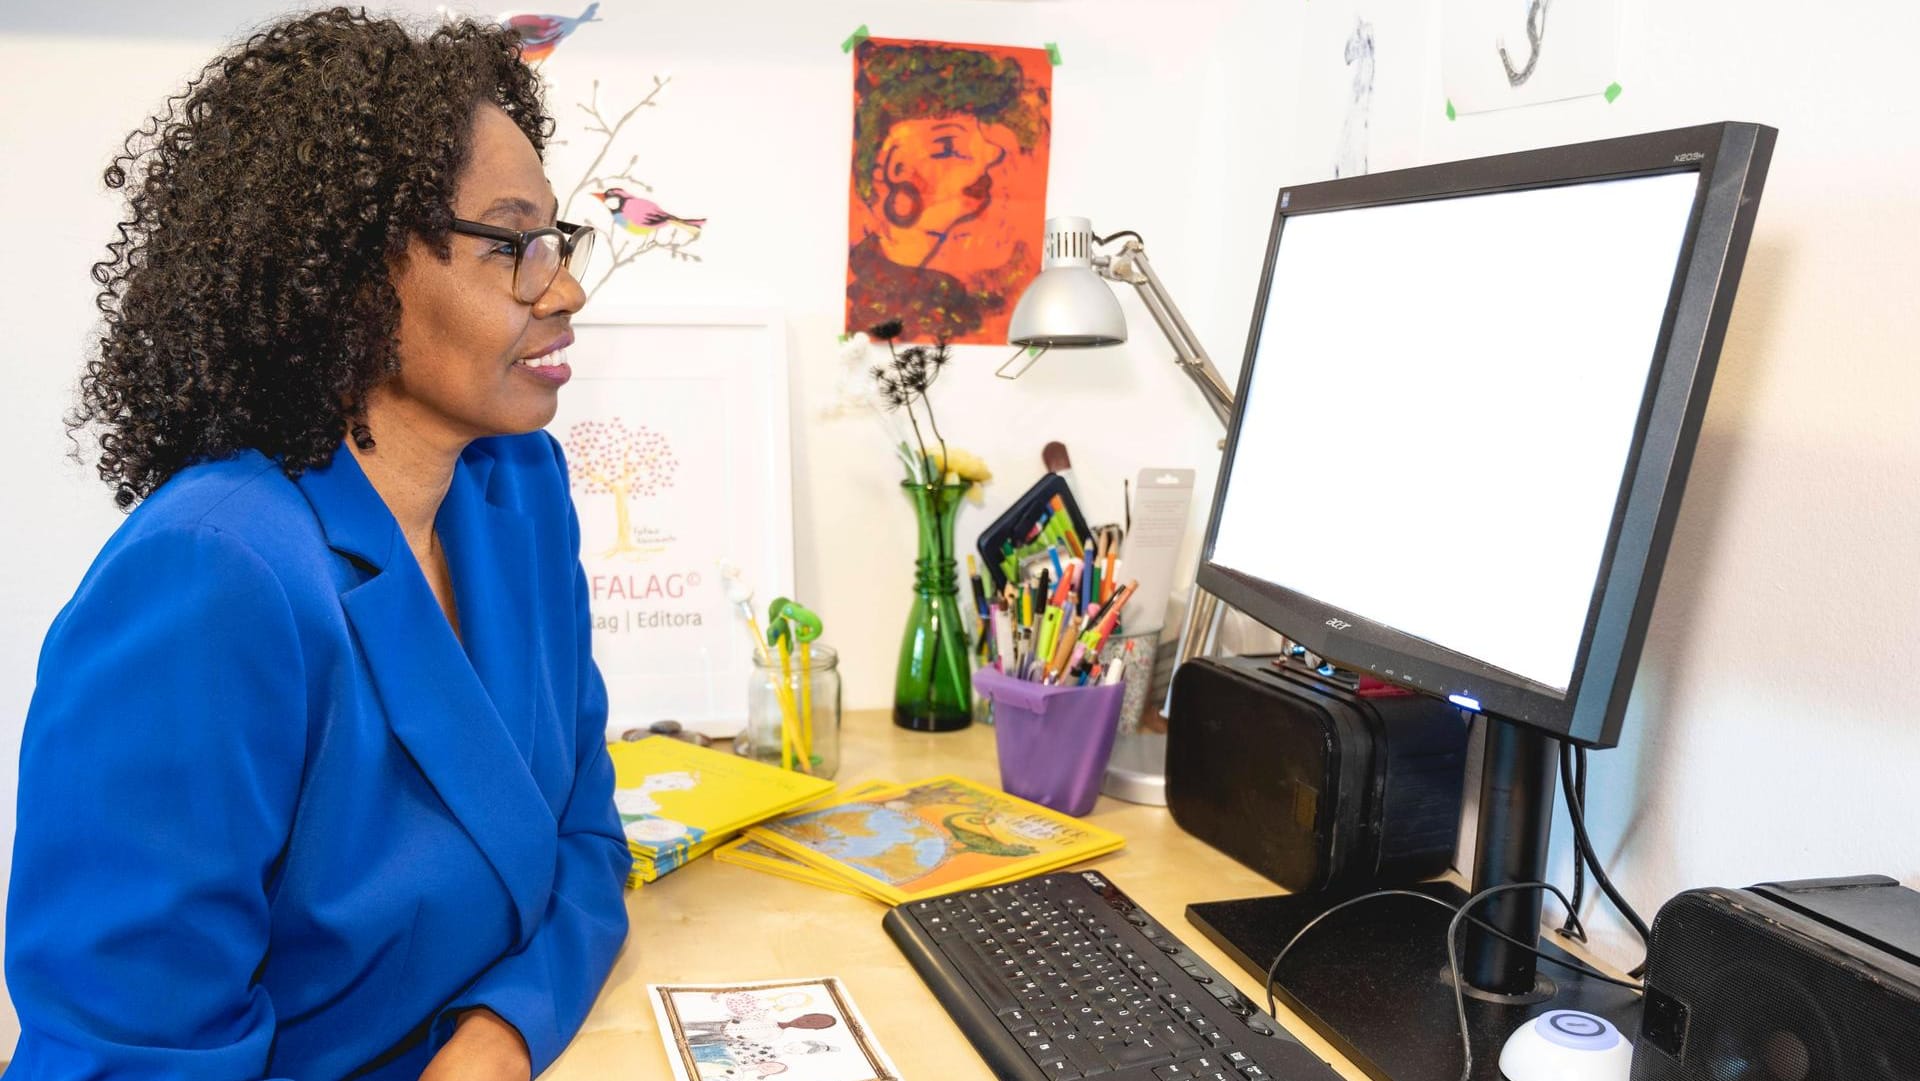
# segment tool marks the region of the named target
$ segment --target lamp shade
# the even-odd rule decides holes
[[[1089,219],[1062,217],[1047,221],[1042,273],[1035,278],[1018,301],[1009,324],[1009,343],[1017,346],[1064,347],[1110,346],[1127,341],[1126,321],[1117,299],[1091,263],[1094,241]]]

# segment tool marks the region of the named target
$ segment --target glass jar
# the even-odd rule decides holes
[[[778,652],[770,649],[766,658],[755,655],[748,696],[748,722],[742,754],[782,768],[799,769],[803,760],[812,775],[830,779],[838,772],[841,711],[841,683],[834,649],[817,643],[803,649],[796,648],[783,664]]]

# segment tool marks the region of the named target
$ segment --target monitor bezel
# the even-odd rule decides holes
[[[1599,748],[1616,744],[1725,332],[1776,132],[1762,125],[1726,122],[1294,186],[1279,191],[1235,399],[1247,394],[1265,320],[1276,259],[1286,222],[1296,215],[1680,172],[1698,172],[1695,196],[1620,488],[1569,684],[1564,693],[1287,588],[1233,571],[1212,562],[1221,511],[1240,436],[1242,414],[1236,410],[1228,431],[1201,554],[1197,585],[1298,643],[1351,669],[1458,702],[1468,709],[1539,728],[1580,745]],[[1339,529],[1337,489],[1296,482],[1276,489],[1275,498],[1294,498],[1319,528]],[[1407,528],[1473,528],[1473,522],[1409,523]]]

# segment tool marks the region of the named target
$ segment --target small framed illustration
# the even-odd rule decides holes
[[[782,1081],[899,1081],[899,1074],[876,1040],[838,978],[827,977],[735,984],[649,985],[650,996],[676,1081],[716,1081],[721,1078],[764,1078],[778,1075]]]
[[[724,560],[738,567],[762,604],[791,588],[793,561],[788,377],[784,321],[762,310],[595,307],[575,322],[576,340],[566,352],[573,375],[549,429],[566,450],[593,621],[593,651],[610,695],[609,738],[666,718],[709,736],[731,736],[745,727],[751,660],[749,633],[727,596],[719,566]]]

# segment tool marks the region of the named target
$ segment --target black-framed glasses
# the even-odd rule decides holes
[[[512,244],[514,258],[513,293],[522,303],[533,303],[550,288],[563,264],[577,280],[585,272],[595,244],[596,231],[593,227],[558,221],[553,226],[521,231],[507,229],[455,217],[452,227],[453,232]]]

